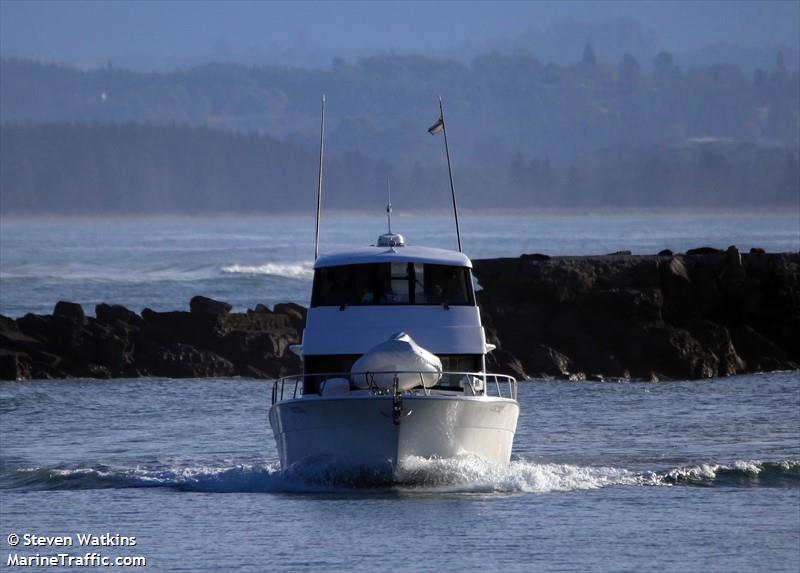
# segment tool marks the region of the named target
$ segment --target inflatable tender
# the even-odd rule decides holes
[[[421,385],[427,388],[437,385],[442,376],[442,364],[440,358],[416,344],[408,334],[400,332],[391,336],[388,340],[373,347],[358,359],[351,368],[351,378],[354,384],[360,388],[365,389],[371,386],[383,390],[393,389],[395,375],[398,380],[398,391],[403,392]]]

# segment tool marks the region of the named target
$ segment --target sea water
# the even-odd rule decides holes
[[[452,460],[406,459],[396,485],[368,471],[332,466],[302,466],[281,470],[268,420],[270,382],[242,379],[167,380],[161,379],[0,382],[0,560],[58,556],[144,557],[149,571],[581,571],[698,570],[717,571],[800,570],[800,376],[794,371],[708,380],[659,383],[527,382],[519,385],[521,412],[511,465],[502,468],[468,457]],[[230,301],[239,309],[287,300],[307,303],[313,250],[313,220],[299,218],[272,218],[65,220],[0,221],[0,313],[50,312],[59,298],[83,303],[89,313],[99,301],[165,310],[187,308],[189,298],[198,293]],[[794,215],[605,215],[462,218],[465,251],[474,258],[541,252],[549,254],[601,254],[626,249],[641,253],[735,244],[743,251],[755,246],[774,252],[800,249],[799,223]],[[323,221],[323,251],[372,242],[384,229],[380,218],[340,217]],[[400,218],[394,224],[412,243],[454,247],[452,220],[445,217]],[[136,546],[78,546],[78,534],[117,539],[135,537]],[[74,546],[25,546],[26,535],[70,538]]]
[[[136,547],[89,548],[108,556],[144,556],[153,571],[557,571],[797,571],[800,565],[800,389],[797,373],[773,373],[712,380],[660,383],[530,382],[519,385],[521,412],[511,465],[503,468],[467,457],[454,460],[407,460],[397,485],[369,473],[325,466],[281,470],[267,416],[270,382],[238,379],[172,380],[159,379],[0,382],[0,527],[3,563],[12,555],[86,554],[85,548],[8,547],[7,535],[75,536],[78,532],[136,537]]]

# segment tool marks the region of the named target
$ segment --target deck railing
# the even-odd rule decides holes
[[[367,380],[368,388],[364,389],[371,395],[391,395],[395,392],[391,388],[387,389],[379,388],[374,382],[375,375],[420,375],[420,385],[401,393],[405,395],[429,395],[445,391],[462,391],[472,396],[494,396],[517,400],[517,382],[514,377],[503,374],[476,372],[443,372],[441,380],[436,386],[425,388],[422,377],[432,373],[419,371],[377,371],[371,372],[321,373],[298,374],[275,379],[273,383],[271,400],[273,404],[284,400],[302,397],[306,379],[312,379],[319,390],[312,395],[324,395],[326,381],[334,379],[346,379],[351,387],[355,386],[353,380],[357,377]]]

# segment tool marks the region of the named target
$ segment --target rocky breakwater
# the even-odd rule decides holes
[[[724,251],[701,247],[678,255],[665,250],[657,256],[632,256],[628,253],[588,257],[549,257],[545,255],[474,261],[474,270],[482,288],[478,295],[489,340],[498,345],[489,366],[519,375],[580,379],[594,378],[695,379],[751,372],[800,368],[800,254],[767,254],[757,249],[743,255],[733,246]]]
[[[230,304],[198,296],[191,299],[189,312],[156,312],[146,308],[139,315],[121,306],[102,304],[95,306],[95,317],[87,317],[80,305],[63,301],[56,304],[52,315],[28,314],[15,320],[0,315],[0,379],[86,377],[101,378],[146,376],[195,377],[238,376],[269,378],[300,371],[300,359],[289,350],[289,344],[299,343],[306,314],[305,308],[294,304],[278,304],[271,310],[262,305],[243,313],[232,313]]]

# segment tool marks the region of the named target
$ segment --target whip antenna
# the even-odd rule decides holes
[[[325,116],[325,95],[322,96],[321,111],[320,146],[319,151],[319,160],[318,183],[317,195],[316,216],[315,254],[315,261],[318,257],[319,253],[320,218],[321,214],[322,191],[323,175],[324,134]]]
[[[388,200],[386,209],[388,222],[388,233],[392,235],[391,224],[392,205],[391,202],[391,193],[390,180],[387,175],[387,184]]]

